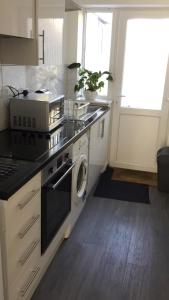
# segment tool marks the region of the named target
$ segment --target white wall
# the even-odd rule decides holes
[[[74,62],[81,62],[82,56],[82,51],[83,31],[83,12],[81,11],[70,11],[65,13],[64,35],[64,62],[66,65],[70,64]]]
[[[103,6],[101,7],[110,6],[131,6],[159,6],[168,5],[169,7],[169,0],[73,0],[77,3],[82,6],[89,6],[87,7],[96,6],[96,7]]]
[[[68,65],[72,63],[77,62],[81,63],[82,61],[82,56],[83,34],[83,12],[81,11],[68,11],[70,12],[66,12],[65,17],[64,38],[64,61],[65,65]],[[68,99],[72,99],[76,98],[76,94],[74,92],[74,87],[78,77],[76,69],[72,70],[66,69],[65,76],[65,87],[66,91],[65,91],[67,100]]]

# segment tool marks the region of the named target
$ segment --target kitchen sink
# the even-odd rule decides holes
[[[93,105],[89,105],[88,109],[87,110],[86,114],[82,115],[80,118],[80,120],[84,122],[85,124],[89,124],[87,123],[92,122],[97,115],[99,111],[100,111],[104,108],[102,107]]]
[[[95,105],[89,105],[87,112],[88,113],[96,113],[102,109],[102,107]]]

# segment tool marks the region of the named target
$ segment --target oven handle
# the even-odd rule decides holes
[[[48,185],[48,188],[51,190],[55,190],[57,187],[64,179],[71,171],[74,167],[75,166],[75,162],[73,162],[70,167],[62,177],[53,185]]]

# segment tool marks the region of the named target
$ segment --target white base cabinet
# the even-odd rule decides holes
[[[109,139],[110,117],[110,111],[109,111],[98,120],[90,129],[90,133],[89,152],[89,170],[88,183],[87,194],[88,196],[97,181],[99,176],[106,166],[108,162],[108,149]]]
[[[0,200],[0,255],[2,251],[2,273],[1,270],[1,255],[0,258],[0,300],[30,300],[44,274],[55,255],[57,250],[64,239],[68,237],[70,232],[70,213],[64,222],[44,254],[41,256],[41,173],[39,173],[28,182],[7,201]],[[2,286],[4,289],[4,297],[3,299],[3,291]]]
[[[5,300],[18,300],[20,299],[25,300],[30,298],[34,290],[33,287],[36,287],[40,274],[41,266],[41,172],[35,176],[27,183],[7,201],[0,201],[0,233],[2,256],[2,263],[4,287],[4,296]]]

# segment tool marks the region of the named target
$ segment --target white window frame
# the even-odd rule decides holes
[[[98,13],[96,12],[105,13],[111,13],[113,14],[112,27],[111,38],[110,57],[109,66],[109,70],[112,74],[114,82],[108,82],[108,91],[107,95],[104,96],[98,95],[98,99],[112,100],[113,98],[113,87],[115,79],[115,74],[114,70],[115,64],[115,55],[116,51],[115,49],[117,34],[117,30],[118,10],[116,9],[107,9],[97,8],[91,9],[93,8],[89,9],[84,9],[83,14],[84,12],[84,24],[83,29],[84,27],[83,36],[83,42],[82,61],[82,66],[85,66],[85,59],[86,39],[86,31],[87,17],[87,13]]]

